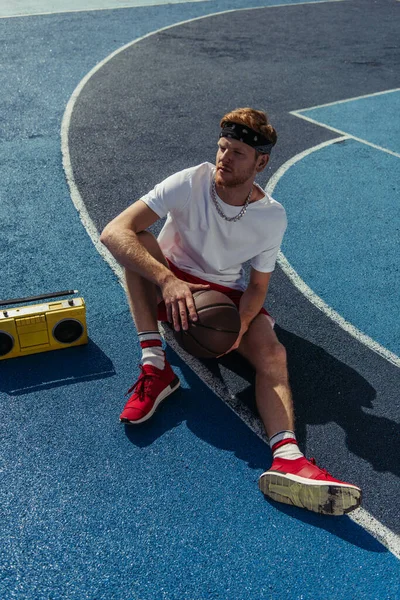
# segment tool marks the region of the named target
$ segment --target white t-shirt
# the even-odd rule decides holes
[[[246,289],[243,264],[250,260],[252,267],[258,271],[267,273],[274,270],[276,259],[287,224],[285,211],[282,205],[271,198],[259,187],[264,197],[257,201],[250,203],[244,216],[236,222],[228,222],[219,215],[210,195],[211,185],[216,168],[210,163],[206,162],[199,165],[176,173],[155,186],[153,190],[141,198],[159,217],[168,217],[157,239],[165,256],[182,270],[205,280],[236,289]],[[228,205],[216,197],[226,217],[235,217],[240,211],[240,207]]]

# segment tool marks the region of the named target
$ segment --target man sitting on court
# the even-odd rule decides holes
[[[141,375],[129,392],[133,392],[120,417],[121,422],[139,424],[150,418],[159,404],[179,386],[179,381],[165,358],[157,321],[168,321],[177,331],[188,328],[188,321],[197,319],[192,293],[199,290],[216,289],[231,297],[240,310],[241,328],[237,341],[229,351],[235,350],[250,362],[256,373],[256,404],[267,433],[273,456],[272,467],[260,476],[259,485],[263,493],[273,499],[321,513],[339,515],[357,508],[361,500],[361,490],[354,485],[336,480],[301,453],[294,432],[294,415],[286,361],[286,352],[273,330],[274,321],[263,307],[270,279],[286,226],[285,210],[255,183],[256,175],[266,167],[277,136],[265,113],[245,107],[229,113],[222,118],[215,166],[207,162],[171,175],[108,224],[102,233],[101,240],[125,269],[128,298],[142,349]],[[147,229],[159,219],[168,216],[157,240]],[[251,262],[250,278],[246,286],[242,264]]]

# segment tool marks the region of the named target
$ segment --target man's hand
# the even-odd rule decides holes
[[[175,277],[168,279],[161,289],[162,295],[165,303],[168,321],[173,324],[175,331],[179,331],[182,325],[182,330],[187,330],[189,326],[188,321],[188,315],[191,321],[197,321],[197,315],[192,294],[197,291],[210,289],[210,285],[206,284],[194,284],[185,282]]]
[[[259,272],[252,268],[250,275],[250,281],[240,300],[239,309],[241,324],[240,332],[236,341],[229,350],[219,356],[222,356],[238,348],[244,335],[247,331],[254,318],[258,315],[260,310],[264,303],[268,288],[271,273],[265,273]]]
[[[218,358],[225,355],[238,348],[241,342],[243,335],[247,332],[248,328],[248,325],[246,325],[242,324],[237,338],[234,344],[224,353],[216,357]]]

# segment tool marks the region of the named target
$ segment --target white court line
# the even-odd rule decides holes
[[[359,330],[353,325],[347,321],[338,313],[327,304],[309,287],[293,268],[282,252],[280,251],[277,262],[285,273],[295,286],[307,299],[347,332],[360,342],[396,366],[400,368],[400,357],[393,353]],[[312,153],[320,150],[332,144],[340,142],[349,139],[354,139],[351,135],[347,135],[327,141],[306,150],[293,157],[281,166],[275,174],[270,179],[266,187],[266,191],[272,195],[278,182],[285,173],[296,163]]]
[[[386,90],[382,91],[349,98],[332,102],[318,105],[297,110],[290,113],[291,114],[296,114],[296,116],[303,112],[308,112],[306,111],[333,106],[338,104],[342,104],[364,99],[378,96],[396,92],[400,92],[400,88],[393,88],[395,89]]]
[[[400,153],[395,152],[358,137],[355,136],[346,132],[330,126],[324,123],[311,118],[307,116],[303,115],[293,110],[290,114],[317,125],[322,126],[327,129],[334,132],[346,137],[346,138],[350,138],[360,143],[364,144],[391,155],[400,158]]]
[[[188,23],[218,15],[247,10],[256,10],[273,7],[253,7],[223,11],[187,20],[156,30],[129,43],[112,53],[99,63],[83,78],[74,91],[66,107],[61,126],[61,147],[63,159],[63,165],[67,182],[70,189],[70,194],[83,225],[87,231],[96,249],[116,274],[122,287],[125,288],[122,268],[107,249],[99,242],[99,233],[87,210],[75,181],[69,152],[68,135],[73,109],[82,89],[94,74],[119,53],[147,38],[160,32],[172,29]],[[174,350],[204,382],[210,389],[214,393],[219,397],[268,445],[268,441],[261,422],[215,377],[202,367],[201,363],[186,353],[178,346],[170,332],[165,331],[165,337]],[[386,547],[391,553],[400,559],[400,538],[363,508],[359,508],[348,516]],[[279,5],[283,8],[298,5]],[[303,4],[318,4],[306,2]]]
[[[396,157],[400,158],[400,153],[395,152],[383,147],[368,141],[326,124],[301,113],[313,110],[360,100],[392,93],[399,92],[400,88],[396,88],[389,90],[364,95],[334,102],[323,104],[294,111],[291,111],[290,114],[297,117],[312,123],[316,124],[336,133],[353,139],[359,142],[372,147],[375,149],[385,152]]]
[[[17,14],[1,15],[1,9],[0,12],[0,19],[17,18],[23,18],[33,16],[43,16],[48,15],[74,13],[123,9],[130,8],[141,8],[153,6],[163,6],[167,4],[190,4],[194,2],[211,2],[214,0],[149,0],[149,2],[139,0],[135,2],[110,7],[102,6],[95,8],[64,9],[56,11],[42,12],[29,12],[22,14]],[[294,2],[290,4],[277,4],[264,6],[240,8],[213,13],[213,15],[219,14],[223,14],[240,10],[248,10],[262,8],[271,8],[295,6],[339,2],[343,2],[348,0],[306,0],[302,2]],[[211,16],[211,14],[203,16]]]

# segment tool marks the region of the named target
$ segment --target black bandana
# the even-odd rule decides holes
[[[236,123],[225,121],[222,125],[222,129],[219,136],[220,138],[225,137],[234,139],[243,142],[252,147],[258,152],[269,155],[274,144],[263,135],[246,126]]]

